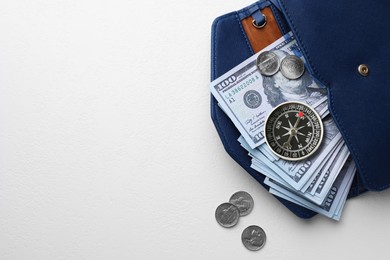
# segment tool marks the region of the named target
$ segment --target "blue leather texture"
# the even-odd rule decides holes
[[[212,26],[211,61],[211,81],[217,78],[246,59],[253,55],[253,51],[241,24],[241,20],[249,16],[254,12],[265,6],[263,0],[256,3],[237,12],[230,13],[217,18],[214,22]],[[266,188],[268,187],[264,183],[264,176],[251,168],[251,159],[248,155],[247,151],[241,147],[237,140],[240,134],[231,121],[219,107],[215,99],[211,96],[211,115],[212,119],[227,153],[252,176],[261,184]],[[276,198],[281,202],[296,215],[302,218],[309,218],[317,214],[312,211],[282,199]],[[279,21],[285,23],[281,28],[284,28],[283,33],[286,33],[285,28],[289,26],[285,22],[282,17],[278,17]],[[278,12],[276,8],[272,8],[274,12]]]
[[[357,165],[361,181],[353,183],[358,190],[363,186],[369,190],[378,191],[388,188],[390,184],[390,171],[388,166],[390,141],[390,120],[388,115],[390,110],[390,11],[390,1],[374,0],[369,2],[362,0],[324,1],[316,0],[279,0],[280,6],[307,59],[309,68],[314,76],[328,87],[330,111],[342,134]],[[368,64],[369,73],[366,78],[359,74],[358,69],[359,64]]]

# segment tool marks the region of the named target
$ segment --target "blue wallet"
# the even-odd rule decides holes
[[[367,1],[359,0],[328,1],[308,0],[263,0],[255,3],[241,10],[218,17],[212,25],[211,64],[211,80],[215,79],[290,31],[294,34],[307,62],[307,68],[313,76],[327,87],[329,110],[338,126],[357,166],[358,170],[349,193],[349,199],[366,191],[380,191],[390,187],[390,169],[384,166],[387,162],[386,150],[390,145],[390,120],[386,115],[390,108],[390,78],[388,74],[390,67],[390,17],[388,13],[390,2],[376,0],[374,4],[367,5]],[[215,99],[211,96],[211,117],[226,150],[230,156],[260,183],[264,186],[264,176],[251,168],[251,159],[237,141],[240,134],[234,125],[219,107]],[[317,213],[277,197],[283,204],[299,217],[310,218]],[[362,77],[357,68],[362,64],[367,64],[368,75]]]

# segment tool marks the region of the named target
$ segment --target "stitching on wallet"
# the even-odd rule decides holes
[[[285,29],[283,24],[278,13],[277,12],[277,11],[273,5],[270,5],[272,12],[277,22],[277,23],[281,30],[284,36],[285,33],[286,35],[286,29]]]
[[[356,171],[357,174],[355,174],[356,182],[357,183],[356,186],[357,190],[361,189],[360,188],[360,183],[358,175],[359,174],[357,170]]]
[[[216,75],[216,55],[216,33],[218,25],[221,20],[223,20],[223,17],[220,17],[220,19],[218,19],[215,25],[213,35],[213,49],[214,47],[213,54],[213,77],[217,76]],[[227,143],[226,140],[227,140],[224,132],[220,126],[220,125],[219,121],[217,117],[215,117],[215,121],[216,120],[223,138],[226,141],[223,143]],[[215,101],[214,104],[214,112],[216,107],[217,106]],[[214,78],[213,79],[214,81]]]
[[[240,20],[237,11],[236,14],[236,18],[240,27],[240,29],[244,38],[245,38],[246,43],[249,50],[252,54],[254,54],[253,50],[251,46],[247,37],[246,33],[245,33]]]
[[[294,28],[294,32],[300,43],[303,49],[306,54],[308,62],[316,75],[317,75],[318,78],[330,88],[330,86],[329,82],[324,79],[318,71],[316,67],[313,65],[311,57],[304,44],[301,37],[299,32],[296,27],[292,19],[291,20],[291,16],[284,3],[282,0],[278,1],[281,3],[286,14],[291,24],[292,28]]]
[[[213,26],[213,36],[212,51],[212,70],[213,68],[212,75],[212,80],[214,80],[216,72],[216,67],[215,69],[216,61],[216,45],[215,41],[216,35],[216,29],[220,20],[218,20]]]
[[[230,14],[225,15],[227,16],[220,17],[217,21],[214,28],[213,39],[214,53],[213,54],[213,70],[214,76],[213,74],[214,78],[216,74],[216,63],[217,65],[216,59],[217,61],[216,54],[216,33],[218,25],[220,21],[225,20],[223,19],[227,17],[232,15]],[[230,151],[230,152],[234,157],[238,158],[237,154],[234,151],[229,144],[228,140],[223,130],[224,129],[220,127],[220,123],[218,117],[215,117],[217,124],[223,139],[223,145],[227,147]],[[214,104],[214,112],[217,107],[217,105],[215,101]]]

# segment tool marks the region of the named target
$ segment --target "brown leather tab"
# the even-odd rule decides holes
[[[266,25],[262,28],[256,28],[252,23],[253,19],[251,16],[244,19],[242,22],[243,27],[247,35],[249,42],[250,42],[254,52],[258,52],[269,45],[274,42],[282,36],[282,34],[278,26],[272,11],[270,7],[267,7],[262,10],[262,12],[266,17],[266,21],[267,21]]]

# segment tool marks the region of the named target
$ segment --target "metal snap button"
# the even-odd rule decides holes
[[[367,65],[365,64],[361,64],[360,66],[359,64],[358,71],[360,74],[361,75],[365,77],[368,76],[369,72],[369,69]]]

